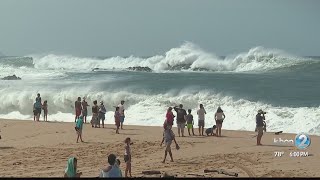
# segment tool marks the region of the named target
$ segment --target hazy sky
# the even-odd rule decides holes
[[[188,0],[0,0],[0,52],[9,55],[24,55],[40,53],[46,53],[69,54],[79,56],[95,56],[134,55],[138,56],[162,54],[174,47],[178,47],[186,41],[193,42],[207,51],[220,55],[227,55],[247,51],[252,47],[259,46],[270,48],[278,48],[297,55],[320,55],[320,1],[315,0]]]

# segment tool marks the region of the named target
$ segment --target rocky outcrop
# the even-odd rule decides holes
[[[3,78],[0,79],[4,80],[21,80],[21,78],[16,76],[17,75],[13,75],[11,76],[7,76]]]
[[[135,66],[137,67],[130,67],[126,69],[128,70],[135,71],[148,72],[152,72],[152,69],[148,67]]]

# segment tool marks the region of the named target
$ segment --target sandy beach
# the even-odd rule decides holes
[[[121,168],[124,173],[125,164],[123,160],[124,146],[123,140],[130,136],[133,142],[132,149],[132,175],[136,177],[143,176],[142,171],[149,170],[156,170],[180,177],[233,177],[218,172],[204,173],[204,169],[221,169],[227,172],[239,173],[237,177],[319,177],[320,137],[311,135],[312,145],[305,151],[309,153],[309,157],[290,157],[290,152],[301,152],[294,145],[282,146],[273,143],[273,138],[294,139],[295,134],[285,134],[275,135],[271,132],[265,133],[262,139],[263,146],[255,146],[256,138],[251,137],[256,133],[245,131],[222,131],[223,137],[177,137],[177,141],[182,149],[178,150],[173,149],[174,162],[170,162],[168,156],[166,164],[161,163],[164,153],[164,147],[160,147],[163,127],[126,126],[119,134],[115,134],[115,125],[107,124],[106,128],[94,129],[88,124],[84,124],[83,135],[84,143],[76,143],[76,134],[74,128],[74,123],[50,122],[37,122],[21,120],[10,120],[0,119],[1,136],[0,145],[0,177],[62,177],[65,170],[68,156],[76,156],[78,160],[78,169],[83,173],[83,177],[97,177],[101,168],[107,165],[107,155],[114,152],[121,161]],[[275,157],[275,152],[284,152],[283,157]],[[176,135],[178,130],[172,128]],[[196,135],[199,129],[195,129]]]

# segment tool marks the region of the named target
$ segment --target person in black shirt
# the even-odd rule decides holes
[[[174,109],[177,113],[176,122],[177,120],[178,134],[180,138],[180,130],[181,132],[182,137],[184,137],[184,130],[186,122],[186,116],[187,114],[185,109],[183,109],[183,105],[181,104],[180,103],[179,107],[174,107]]]
[[[256,129],[258,132],[257,139],[257,143],[258,147],[260,145],[262,145],[261,142],[262,137],[263,135],[264,125],[265,115],[264,117],[265,112],[264,112],[260,109],[259,111],[258,109],[258,114],[256,116]]]

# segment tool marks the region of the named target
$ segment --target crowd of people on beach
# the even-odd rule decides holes
[[[188,114],[181,103],[180,106],[168,107],[166,114],[166,118],[163,124],[163,131],[161,145],[165,144],[165,149],[164,158],[162,162],[165,163],[168,153],[173,163],[173,157],[171,149],[172,142],[175,142],[175,147],[178,151],[180,148],[175,138],[175,134],[172,130],[172,126],[174,125],[174,119],[176,118],[177,129],[179,137],[185,137],[184,130],[187,126],[189,136],[195,136],[194,129],[194,118],[192,114],[192,110],[188,108]],[[83,142],[82,135],[83,124],[87,123],[88,107],[85,96],[82,100],[79,96],[75,102],[75,128],[77,135],[77,144],[79,141]],[[92,128],[100,128],[100,124],[104,129],[104,125],[106,110],[103,101],[100,101],[100,105],[97,105],[97,100],[94,99],[92,109],[92,118],[90,122]],[[108,157],[109,166],[101,170],[99,177],[122,177],[122,173],[120,167],[120,161],[114,154],[110,154]],[[222,137],[221,132],[223,122],[226,117],[221,107],[218,107],[214,115],[215,123],[212,127],[207,129],[205,132],[207,136],[212,135],[210,136]],[[123,124],[125,116],[124,100],[121,100],[120,104],[115,107],[114,117],[116,128],[116,134],[119,134],[119,128],[123,129]],[[44,121],[47,121],[48,105],[46,99],[42,105],[40,94],[38,92],[34,105],[34,120],[38,122],[42,108],[44,111]],[[258,132],[257,139],[257,145],[261,145],[261,139],[264,131],[266,131],[265,116],[266,112],[262,112],[261,108],[256,116],[256,132]],[[131,177],[131,147],[132,143],[130,137],[125,138],[125,146],[124,161],[126,164],[125,177]],[[70,157],[67,163],[67,167],[65,171],[64,177],[79,177],[83,174],[77,171],[77,158],[73,157]],[[202,103],[197,111],[199,136],[204,136],[205,118],[207,113]],[[172,110],[176,111],[176,116],[174,115]]]

